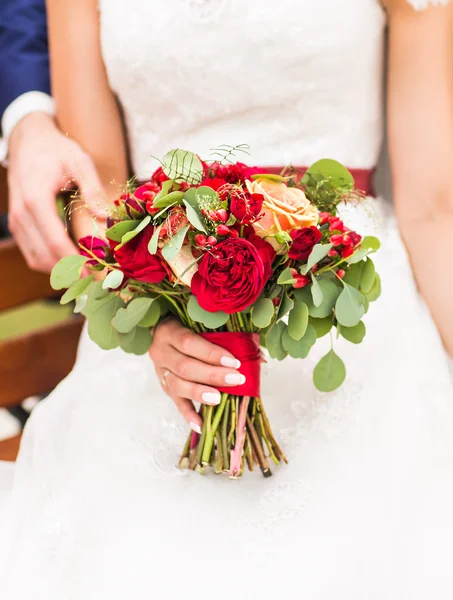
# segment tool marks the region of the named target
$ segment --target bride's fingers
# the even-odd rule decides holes
[[[216,389],[220,387],[233,386],[241,385],[245,383],[245,377],[239,371],[218,366],[218,367],[210,365],[198,360],[177,352],[172,352],[167,355],[165,365],[171,372],[187,382],[208,386]]]
[[[218,390],[188,381],[181,378],[170,372],[167,375],[165,379],[170,395],[189,399],[192,401],[215,406],[219,404],[221,400],[221,395]]]
[[[158,376],[163,390],[173,401],[181,414],[194,431],[200,432],[203,422],[196,410],[192,402],[188,399],[173,393],[168,384],[168,380],[170,375],[165,369],[156,368],[156,372]]]

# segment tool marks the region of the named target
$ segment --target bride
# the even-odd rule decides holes
[[[362,232],[376,232],[384,244],[376,259],[383,278],[383,295],[367,316],[368,338],[360,348],[337,341],[349,368],[347,384],[333,394],[315,392],[310,371],[325,350],[322,339],[309,360],[267,364],[264,375],[264,398],[290,462],[267,481],[249,472],[239,481],[179,471],[175,466],[188,427],[183,417],[196,429],[201,424],[191,401],[216,402],[216,387],[238,376],[234,358],[189,334],[175,321],[159,327],[150,358],[102,351],[83,333],[75,369],[50,397],[38,406],[27,426],[14,474],[3,468],[2,522],[0,596],[5,599],[88,600],[153,597],[199,599],[302,597],[311,600],[416,600],[452,598],[451,542],[453,531],[453,391],[446,351],[453,353],[451,234],[453,230],[453,90],[452,5],[424,0],[347,0],[283,0],[274,3],[261,0],[100,0],[47,0],[54,88],[60,126],[93,156],[108,189],[128,178],[128,148],[134,174],[146,179],[154,168],[150,154],[160,156],[173,147],[189,148],[206,158],[216,145],[249,143],[253,154],[246,161],[260,166],[307,165],[322,157],[332,157],[360,172],[366,187],[378,157],[382,132],[382,81],[385,25],[389,21],[389,132],[396,217],[386,201],[369,199],[373,209],[344,211]],[[124,113],[127,131],[124,135],[115,94]],[[78,217],[80,234],[87,223]]]

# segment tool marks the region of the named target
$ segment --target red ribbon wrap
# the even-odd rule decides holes
[[[237,370],[246,377],[246,381],[243,385],[223,387],[217,389],[222,393],[228,393],[232,395],[256,397],[260,397],[260,379],[261,367],[260,336],[257,334],[242,332],[209,332],[200,334],[204,339],[225,349],[241,362],[241,367]]]

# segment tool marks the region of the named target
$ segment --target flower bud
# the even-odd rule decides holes
[[[333,234],[330,239],[331,243],[335,246],[339,246],[343,245],[343,235],[337,234]]]
[[[221,209],[216,211],[219,219],[222,223],[226,223],[228,221],[229,217],[229,215],[226,209]]]
[[[223,236],[227,235],[231,232],[230,231],[229,227],[223,224],[218,226],[217,225],[216,232],[217,234]]]
[[[345,272],[343,269],[338,269],[337,273],[336,274],[338,278],[343,279],[346,273]]]
[[[206,246],[207,242],[207,237],[203,234],[196,234],[194,238],[195,243],[199,246],[202,247]]]
[[[207,245],[211,246],[215,246],[217,243],[217,238],[216,238],[213,236],[209,236],[207,239]]]
[[[332,258],[338,256],[338,252],[334,249],[331,249],[328,253],[328,257]]]

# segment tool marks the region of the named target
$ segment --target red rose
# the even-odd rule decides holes
[[[162,281],[166,278],[168,273],[164,265],[158,256],[150,254],[148,250],[148,244],[153,233],[153,227],[149,226],[145,230],[114,252],[114,256],[125,276],[134,280],[149,283],[158,283]]]
[[[288,254],[289,258],[305,262],[308,258],[313,248],[322,238],[322,234],[318,228],[313,226],[296,230],[292,230],[290,234],[293,241]]]
[[[245,232],[244,236],[258,251],[263,261],[265,269],[265,277],[266,283],[273,273],[272,264],[276,256],[276,252],[274,248],[267,242],[256,234],[253,229],[248,227]]]
[[[107,242],[101,238],[93,236],[87,236],[80,238],[78,242],[79,246],[79,251],[80,255],[91,258],[86,264],[91,266],[95,266],[99,264],[88,252],[80,247],[82,246],[88,250],[98,258],[104,261],[109,252],[109,247]]]
[[[260,216],[264,200],[264,196],[260,194],[251,194],[247,191],[242,191],[237,189],[232,193],[230,209],[235,218],[242,224],[250,224],[258,220]]]
[[[266,282],[265,266],[259,252],[252,243],[242,238],[229,238],[217,244],[210,252],[205,254],[199,263],[199,270],[193,277],[191,285],[192,292],[196,297],[201,307],[210,312],[224,311],[229,314],[243,311],[257,300]]]
[[[207,177],[221,178],[228,182],[233,184],[244,183],[246,179],[250,179],[253,175],[266,173],[266,170],[258,167],[250,167],[243,163],[238,162],[234,164],[229,164],[213,163],[206,168],[205,173]]]
[[[214,178],[206,178],[201,182],[200,187],[205,186],[209,187],[218,193],[219,197],[222,201],[227,199],[228,195],[230,191],[231,187],[225,180],[221,178],[216,177]]]
[[[169,176],[168,178],[163,171],[162,167],[158,167],[151,177],[151,181],[156,183],[160,185],[165,181],[169,180]]]

